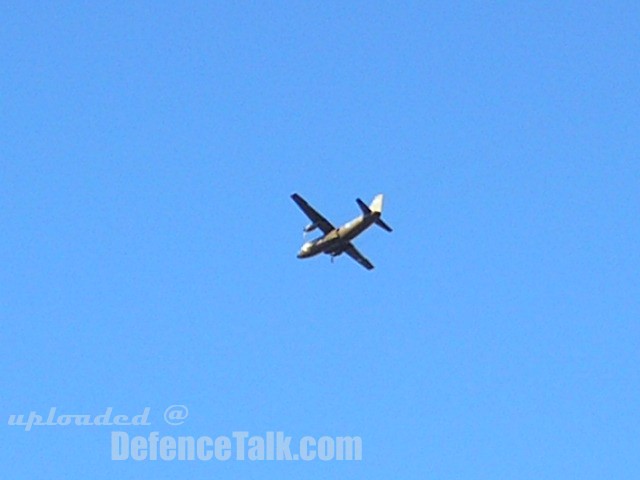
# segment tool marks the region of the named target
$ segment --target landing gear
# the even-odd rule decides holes
[[[339,256],[342,252],[335,252],[336,251],[329,253],[329,254],[331,258],[331,263],[334,263],[335,259],[335,257]]]

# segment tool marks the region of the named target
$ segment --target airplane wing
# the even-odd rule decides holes
[[[294,201],[300,208],[309,218],[312,222],[316,224],[319,229],[325,234],[326,234],[335,229],[333,225],[313,208],[299,195],[294,193],[291,197]]]
[[[357,250],[353,244],[349,243],[348,244],[344,251],[346,253],[352,258],[357,261],[357,262],[368,270],[370,270],[374,268],[373,264],[367,259]]]

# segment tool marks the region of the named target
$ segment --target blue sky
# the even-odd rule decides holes
[[[275,2],[271,4],[134,2],[40,4],[16,1],[1,7],[0,118],[0,226],[1,409],[5,418],[1,467],[7,478],[284,478],[388,478],[487,479],[630,478],[640,470],[639,278],[640,12],[637,2],[462,2]],[[9,415],[55,408],[61,413],[103,414],[107,407],[131,416],[150,406],[153,426],[127,430],[132,434],[215,436],[243,430],[256,434],[281,430],[292,436],[359,435],[364,440],[362,462],[115,462],[110,459],[110,427],[35,427],[31,432],[5,424]],[[395,232],[372,228],[354,243],[377,267],[369,273],[348,258],[296,260],[306,219],[288,196],[297,191],[336,224],[358,215],[355,199],[386,193],[384,217]],[[161,413],[171,404],[185,404],[191,413],[183,426],[166,426]]]

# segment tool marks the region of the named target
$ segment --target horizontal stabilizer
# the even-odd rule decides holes
[[[379,218],[378,217],[375,221],[376,224],[388,232],[392,232],[392,230],[384,221]]]
[[[356,201],[361,210],[362,210],[363,214],[367,215],[371,213],[371,211],[367,205],[359,198],[357,198]]]

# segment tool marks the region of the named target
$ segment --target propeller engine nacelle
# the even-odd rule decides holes
[[[304,226],[303,232],[306,233],[312,232],[314,230],[319,226],[315,223],[310,223],[310,224],[305,227]]]

